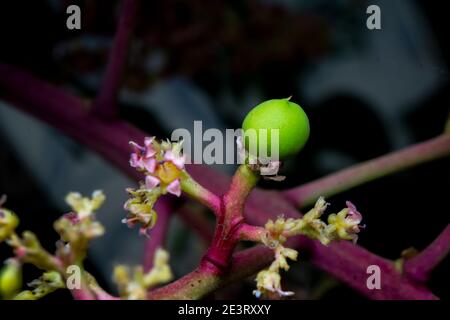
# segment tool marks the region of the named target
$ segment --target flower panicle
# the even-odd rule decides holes
[[[101,190],[97,190],[92,193],[91,198],[83,197],[79,192],[70,192],[66,197],[66,201],[73,211],[69,212],[56,221],[54,225],[56,231],[60,234],[64,241],[76,241],[76,239],[81,237],[90,240],[104,234],[104,227],[95,219],[95,211],[101,207],[106,198],[104,194]]]
[[[286,219],[282,216],[278,217],[275,221],[269,220],[265,226],[266,232],[261,240],[267,246],[274,250],[275,254],[275,259],[268,269],[263,270],[256,276],[257,288],[253,293],[258,297],[269,292],[276,293],[282,296],[288,296],[294,294],[291,292],[286,292],[281,289],[281,277],[279,273],[281,269],[286,271],[289,269],[288,260],[296,260],[298,255],[297,251],[283,246],[283,245],[289,237],[297,235],[304,235],[319,241],[324,245],[326,245],[335,240],[350,240],[356,243],[361,227],[362,215],[350,201],[345,202],[347,207],[335,214],[330,214],[327,220],[328,224],[320,219],[329,205],[322,196],[320,197],[313,208],[301,218],[297,219],[290,218]]]
[[[295,293],[291,291],[283,291],[281,287],[281,278],[280,271],[281,269],[287,271],[289,270],[289,266],[287,262],[287,258],[291,260],[296,261],[298,256],[298,252],[296,250],[284,247],[281,244],[276,247],[275,252],[275,259],[268,268],[261,271],[257,274],[256,281],[256,285],[257,289],[252,292],[258,298],[269,293],[275,293],[282,297],[286,297],[291,296]]]
[[[58,256],[65,260],[83,259],[87,252],[87,248],[89,241],[104,234],[104,228],[102,224],[96,220],[95,212],[102,206],[106,198],[104,194],[100,189],[93,192],[91,197],[85,197],[77,192],[70,192],[66,197],[66,203],[73,209],[54,222],[54,230],[60,235],[61,239],[57,252]]]
[[[325,245],[329,244],[332,240],[351,240],[355,242],[362,227],[360,224],[362,220],[362,215],[350,201],[346,202],[347,207],[335,214],[328,215],[327,223],[321,220],[321,217],[329,205],[322,196],[320,197],[313,208],[301,218],[297,219],[290,218],[286,219],[282,216],[278,217],[275,221],[269,220],[264,227],[267,231],[267,238],[262,241],[271,248],[270,242],[276,242],[284,243],[288,237],[302,234],[319,241]]]

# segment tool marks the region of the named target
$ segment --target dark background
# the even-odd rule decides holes
[[[238,128],[246,112],[253,106],[266,99],[293,96],[293,101],[300,103],[310,117],[311,137],[305,149],[294,159],[285,164],[284,172],[289,178],[281,184],[265,183],[263,187],[280,189],[294,186],[347,166],[438,135],[443,131],[450,105],[448,68],[449,58],[447,14],[442,1],[395,1],[284,1],[245,1],[142,1],[134,44],[121,98],[120,110],[122,117],[144,130],[162,137],[169,136],[172,129],[193,119],[202,119],[209,127]],[[0,61],[20,67],[39,77],[88,98],[94,98],[106,59],[108,46],[114,32],[118,9],[118,1],[18,1],[2,1],[0,8]],[[423,249],[448,224],[450,179],[448,159],[443,159],[368,184],[330,199],[332,209],[338,209],[350,198],[363,213],[367,227],[362,233],[358,243],[375,253],[391,259],[398,259],[402,250],[412,247]],[[6,104],[0,104],[0,169],[0,194],[8,194],[7,205],[21,216],[21,229],[30,229],[37,233],[45,246],[52,248],[57,238],[51,223],[66,209],[49,196],[54,183],[36,171],[44,162],[25,155],[23,145],[14,140],[14,116],[8,114]],[[298,262],[288,276],[301,298],[362,299],[359,295],[303,262]],[[443,299],[449,298],[448,257],[435,271],[430,282],[431,291]],[[82,31],[70,31],[65,28],[65,8],[72,3],[80,4],[82,15]],[[382,15],[382,30],[370,31],[365,27],[366,9],[369,4],[380,4]],[[88,267],[107,288],[110,277],[99,253],[94,252],[101,259],[88,260]],[[72,161],[82,160],[90,152],[75,143],[64,140],[72,155]],[[351,60],[354,55],[359,67],[328,68],[331,60],[336,64]],[[249,297],[253,283],[249,282],[244,289],[234,288],[243,297]],[[9,249],[0,245],[0,261],[10,255]],[[62,291],[47,297],[67,299],[70,294]],[[84,181],[89,191],[97,188],[97,181]],[[25,275],[31,279],[39,274],[27,266]],[[29,143],[26,148],[43,148],[45,142]],[[334,78],[342,80],[342,85],[323,85],[329,81]],[[49,146],[46,157],[58,157]],[[384,81],[399,84],[386,89]],[[108,246],[107,250],[120,251],[118,247]],[[151,100],[139,99],[147,94],[151,95]],[[173,93],[187,93],[187,99]],[[117,246],[131,245],[118,240]],[[404,17],[402,24],[394,17]],[[166,104],[171,113],[164,113]]]

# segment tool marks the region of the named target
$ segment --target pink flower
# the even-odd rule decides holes
[[[172,182],[166,187],[167,192],[168,192],[178,197],[181,195],[181,187],[179,179],[177,179]]]
[[[345,218],[346,222],[351,226],[348,231],[352,232],[353,233],[358,233],[360,230],[361,225],[360,227],[359,225],[362,220],[362,214],[358,211],[356,207],[352,202],[348,201],[346,201],[347,208],[349,209],[346,217]]]
[[[181,187],[180,183],[179,178],[177,178],[169,183],[165,188],[166,191],[170,193],[179,197],[181,194]],[[161,181],[158,177],[150,175],[147,175],[145,181],[145,185],[147,189],[152,189],[160,185],[161,185]]]
[[[133,149],[130,160],[130,165],[135,168],[145,171],[145,189],[150,190],[159,187],[163,195],[167,192],[177,196],[181,196],[181,184],[180,179],[185,166],[185,157],[182,153],[182,141],[177,143],[164,142],[160,144],[152,138],[145,138],[144,146],[140,146],[134,142],[129,142]]]
[[[142,170],[146,170],[152,174],[155,170],[157,164],[156,155],[156,151],[153,146],[154,137],[146,137],[144,142],[144,146],[141,146],[131,140],[130,144],[132,148],[133,152],[130,158],[130,166]]]
[[[145,185],[147,189],[152,189],[156,187],[160,184],[160,180],[156,177],[155,176],[147,175],[145,179]]]

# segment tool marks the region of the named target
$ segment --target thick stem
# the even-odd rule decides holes
[[[316,241],[303,237],[293,238],[293,241],[289,243],[308,256],[310,261],[325,271],[348,285],[368,298],[379,300],[435,300],[439,299],[424,286],[419,284],[398,272],[393,262],[378,256],[364,249],[346,241],[342,241],[325,246]],[[369,276],[374,273],[370,271],[369,266],[379,267],[380,273],[380,289],[371,288],[367,285],[370,281]]]
[[[242,218],[244,208],[246,200],[250,193],[256,185],[260,178],[259,174],[251,170],[248,166],[244,164],[239,167],[234,176],[231,182],[230,187],[228,191],[225,195],[223,200],[225,205],[225,211],[224,213],[229,221],[235,218]]]
[[[428,279],[432,270],[449,254],[450,250],[450,223],[431,244],[422,251],[416,256],[410,259],[405,261],[404,265],[404,269],[405,274],[419,282],[426,282]]]
[[[300,207],[305,207],[311,205],[321,196],[328,197],[337,194],[368,182],[411,167],[446,156],[450,155],[450,135],[445,134],[421,143],[416,144],[406,148],[356,165],[349,168],[289,190],[283,193],[289,201]]]
[[[228,272],[231,256],[239,240],[239,229],[243,221],[243,214],[245,203],[247,198],[259,179],[259,175],[251,170],[247,165],[241,165],[236,172],[233,178],[229,189],[223,198],[221,211],[219,213],[214,236],[211,244],[202,260],[203,263],[209,263],[217,269],[217,272],[224,274]]]
[[[108,64],[104,75],[102,85],[99,94],[93,104],[92,111],[100,116],[112,118],[117,116],[117,97],[126,65],[128,53],[131,43],[138,7],[138,0],[124,0],[122,10],[113,44],[109,56]]]
[[[263,246],[259,246],[241,251],[232,256],[230,271],[225,275],[219,275],[214,268],[210,268],[209,264],[202,264],[195,270],[187,275],[168,285],[161,288],[150,291],[148,295],[148,299],[199,299],[220,288],[252,275],[267,266],[273,260],[273,252],[269,249]]]

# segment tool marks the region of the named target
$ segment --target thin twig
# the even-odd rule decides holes
[[[368,182],[412,167],[426,162],[450,155],[450,134],[444,134],[435,138],[408,147],[403,149],[356,165],[295,188],[285,191],[284,194],[292,203],[301,207],[305,207],[314,203],[318,197],[323,196],[328,197],[337,194]]]

